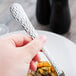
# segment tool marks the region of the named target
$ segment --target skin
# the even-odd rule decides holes
[[[0,38],[0,76],[27,76],[27,74],[29,70],[30,69],[34,71],[36,70],[36,66],[35,62],[38,62],[40,59],[38,53],[42,48],[44,45],[46,41],[46,37],[44,36],[40,36],[33,40],[28,36],[27,36],[20,34],[22,35],[15,34],[17,35],[12,35],[8,37]]]

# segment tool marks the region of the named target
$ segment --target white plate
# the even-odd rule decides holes
[[[60,68],[64,70],[62,71],[64,71],[66,76],[76,76],[76,58],[75,60],[76,56],[76,45],[71,41],[63,37],[53,33],[44,31],[38,31],[40,35],[41,33],[43,36],[43,34],[47,36],[48,39],[46,45],[48,52],[49,50],[50,55],[52,55],[52,56],[58,65],[58,66],[62,67]],[[17,33],[25,33],[25,31],[16,31],[18,32],[14,32]],[[41,57],[43,60],[47,60],[46,59],[42,54]]]

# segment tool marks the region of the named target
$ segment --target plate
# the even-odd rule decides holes
[[[64,37],[50,32],[44,31],[39,31],[37,32],[41,35],[46,35],[48,39],[46,45],[45,45],[51,57],[52,56],[53,57],[56,64],[64,71],[66,76],[76,76],[76,58],[75,60],[76,56],[76,44]],[[26,34],[26,32],[24,31],[19,31],[15,32],[12,32],[17,34],[21,33]],[[41,53],[40,55],[43,61],[44,59],[46,61],[47,60],[45,56]],[[10,35],[8,34],[4,36]],[[12,34],[11,32],[10,34]]]

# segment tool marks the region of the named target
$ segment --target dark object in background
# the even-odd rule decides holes
[[[68,0],[52,0],[52,7],[51,12],[50,23],[50,27],[52,31],[59,34],[63,34],[69,31],[71,22],[70,12],[69,8],[69,4]]]
[[[50,23],[50,19],[51,9],[51,0],[49,3],[49,0],[37,0],[36,9],[36,17],[39,23],[45,25],[49,24]]]

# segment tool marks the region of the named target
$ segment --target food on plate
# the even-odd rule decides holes
[[[54,68],[49,62],[45,61],[41,61],[37,64],[37,68],[36,72],[30,71],[32,72],[27,75],[29,76],[58,76]]]

